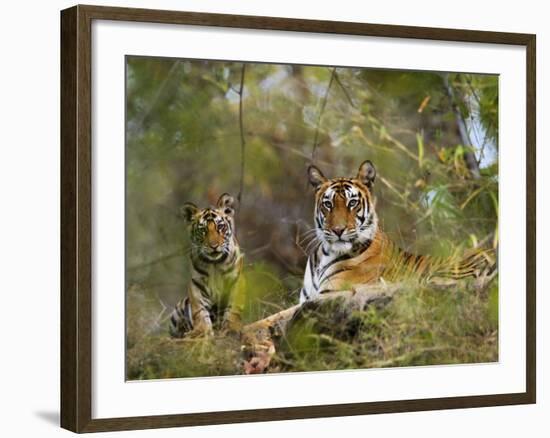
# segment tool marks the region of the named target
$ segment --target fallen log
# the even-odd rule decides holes
[[[278,312],[263,319],[249,324],[243,327],[241,338],[242,346],[241,348],[245,357],[243,367],[245,374],[257,374],[265,371],[276,351],[273,338],[284,334],[289,323],[303,306],[299,304]],[[315,304],[340,299],[340,304],[350,310],[363,310],[373,303],[383,301],[389,301],[394,294],[404,286],[400,284],[393,284],[389,285],[382,283],[374,285],[364,285],[352,290],[332,292],[321,295],[313,301]]]
[[[353,290],[324,293],[314,300],[317,303],[337,299],[341,299],[343,305],[348,307],[352,310],[362,310],[368,306],[371,302],[386,298],[391,298],[396,292],[405,286],[400,283],[389,284],[379,283],[377,284],[360,286]],[[287,324],[302,305],[298,304],[278,312],[263,319],[244,326],[243,333],[249,333],[256,332],[277,327],[283,333]]]
[[[244,356],[244,373],[249,374],[261,373],[265,371],[276,351],[274,339],[284,335],[289,323],[303,307],[299,304],[278,312],[267,317],[244,326],[242,330],[241,339],[242,349]],[[421,287],[418,283],[390,283],[381,282],[375,284],[361,285],[351,290],[326,293],[319,296],[312,303],[317,304],[329,301],[339,300],[339,305],[350,311],[362,311],[373,305],[384,305],[390,301],[394,295],[401,291],[408,290],[412,287],[416,288]],[[466,280],[453,280],[441,283],[429,283],[429,288],[433,290],[447,291],[455,289],[461,285],[479,291],[485,290],[496,274],[494,271],[491,275],[480,277],[466,286]]]

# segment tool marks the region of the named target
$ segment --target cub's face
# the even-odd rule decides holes
[[[189,225],[191,241],[193,248],[203,259],[214,262],[226,258],[232,249],[234,244],[233,236],[234,230],[234,200],[229,194],[223,194],[219,199],[215,208],[208,208],[200,209],[191,203],[186,203],[181,209],[181,213],[187,221]]]
[[[356,178],[339,178],[327,179],[317,167],[311,165],[308,170],[309,180],[316,191],[315,196],[315,226],[318,239],[324,244],[327,249],[340,253],[351,250],[354,244],[367,242],[373,238],[377,228],[377,219],[370,190],[374,182],[376,172],[372,163],[368,160],[361,164]]]

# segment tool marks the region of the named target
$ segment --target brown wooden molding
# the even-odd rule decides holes
[[[536,39],[535,35],[458,29],[451,29],[266,17],[91,6],[77,6],[61,11],[61,427],[77,432],[87,432],[281,420],[431,410],[534,403],[536,399],[536,232],[536,154],[535,149],[536,113]],[[395,38],[406,38],[525,46],[527,51],[527,139],[527,311],[526,392],[521,393],[327,405],[170,415],[92,419],[92,309],[91,266],[92,230],[91,208],[92,190],[91,119],[91,24],[93,20],[111,20],[284,31],[355,35]]]

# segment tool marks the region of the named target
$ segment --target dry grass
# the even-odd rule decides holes
[[[498,361],[498,281],[494,280],[488,289],[481,292],[466,284],[459,289],[442,292],[413,286],[399,293],[388,304],[370,307],[364,311],[348,311],[336,302],[330,302],[316,308],[306,308],[293,321],[284,337],[277,339],[277,352],[268,372],[291,372],[474,363]],[[159,302],[143,299],[143,291],[133,287],[128,294],[128,324],[127,377],[132,380],[183,377],[214,376],[242,374],[242,359],[240,343],[237,339],[217,336],[212,339],[174,340],[168,338],[165,322],[158,323],[162,308]]]

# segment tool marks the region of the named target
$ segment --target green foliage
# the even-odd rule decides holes
[[[281,343],[274,365],[279,367],[278,371],[302,371],[427,365],[490,362],[498,360],[498,289],[495,282],[489,297],[475,293],[474,289],[453,290],[445,293],[412,285],[401,293],[393,300],[368,307],[366,311],[347,311],[334,302],[302,312]]]
[[[247,64],[242,94],[240,89],[242,64],[237,62],[127,57],[126,186],[126,250],[128,375],[137,378],[196,375],[234,372],[235,352],[218,340],[200,346],[200,351],[166,339],[165,322],[170,308],[184,296],[189,279],[188,256],[190,248],[185,224],[176,212],[186,200],[204,206],[214,203],[222,192],[239,195],[243,165],[241,202],[237,210],[237,235],[246,259],[245,277],[248,294],[244,320],[253,321],[297,303],[312,226],[313,192],[308,186],[304,168],[314,159],[327,176],[353,176],[359,164],[367,158],[374,162],[379,176],[374,189],[381,226],[404,250],[435,255],[451,255],[482,242],[496,244],[498,236],[498,76],[302,66]],[[386,309],[377,315],[347,315],[360,326],[365,349],[357,347],[358,339],[324,334],[298,337],[315,352],[328,344],[339,345],[328,356],[319,358],[318,369],[334,367],[375,366],[415,352],[428,363],[450,362],[465,358],[454,349],[435,351],[453,343],[437,327],[428,325],[422,335],[431,339],[431,344],[411,328],[416,323]],[[481,324],[498,320],[498,291],[495,287],[488,296],[473,302],[466,294],[459,301],[432,300],[434,308],[445,307],[476,315],[476,306],[493,308],[474,322]],[[371,336],[389,325],[404,336],[399,345],[380,357],[359,359],[373,348]],[[471,358],[496,357],[497,344],[463,345],[471,347]],[[456,107],[467,124],[470,148],[458,132]],[[474,153],[481,177],[475,180],[465,156]],[[464,325],[452,335],[471,342]],[[292,370],[286,354],[281,357],[281,369]],[[393,325],[396,320],[408,327],[401,333]],[[291,362],[299,369],[307,369],[307,361]],[[423,319],[440,318],[427,309]],[[418,301],[412,308],[421,309]]]
[[[301,278],[297,277],[293,277],[287,278],[285,284],[279,277],[278,272],[264,262],[259,262],[253,265],[247,265],[244,270],[246,293],[247,299],[243,316],[244,322],[252,322],[260,319],[294,304],[298,295],[292,296],[288,290],[297,289],[301,286]]]
[[[498,361],[498,280],[495,280],[486,295],[478,293],[472,288],[459,289],[442,292],[411,285],[391,301],[384,301],[373,304],[363,311],[350,311],[337,300],[324,302],[320,305],[305,306],[290,324],[288,332],[277,342],[278,349],[269,369],[269,373],[352,369],[491,362]],[[227,375],[241,374],[243,370],[239,343],[235,338],[218,335],[212,339],[193,339],[171,340],[161,332],[150,334],[143,333],[143,324],[132,328],[141,330],[139,342],[135,341],[136,332],[132,331],[132,341],[128,340],[128,357],[127,379],[141,379]]]

